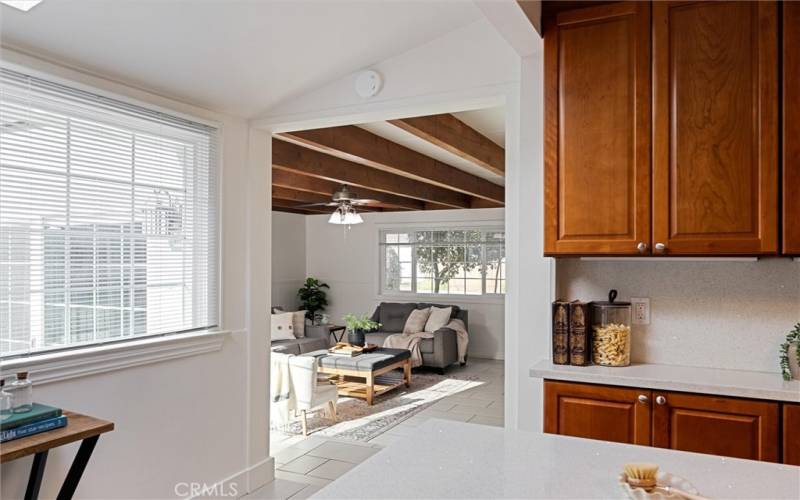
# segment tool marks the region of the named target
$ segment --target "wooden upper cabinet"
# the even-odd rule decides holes
[[[544,431],[548,433],[604,440],[632,444],[649,445],[651,441],[650,425],[651,421],[650,391],[627,388],[549,381],[545,381],[544,412]]]
[[[646,2],[622,2],[562,12],[545,19],[545,254],[638,254],[638,243],[650,244],[650,4]]]
[[[779,403],[709,396],[655,391],[653,413],[653,446],[740,458],[777,462],[779,458]]]
[[[778,252],[778,41],[777,8],[775,2],[653,2],[653,235],[654,253],[673,255],[765,254]],[[659,243],[666,247],[659,253]]]
[[[800,255],[800,2],[783,2],[783,9],[783,175],[783,253],[787,254]]]

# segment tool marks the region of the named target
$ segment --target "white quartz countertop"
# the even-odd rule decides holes
[[[420,426],[415,434],[391,444],[319,491],[313,498],[337,499],[440,498],[581,498],[625,498],[617,481],[624,464],[630,462],[652,462],[660,465],[660,469],[688,479],[702,495],[712,498],[800,499],[800,467],[753,461],[553,435],[506,430],[502,428],[434,419]]]
[[[627,367],[620,367],[555,365],[548,360],[537,363],[530,370],[530,377],[547,379],[675,391],[792,402],[800,402],[800,381],[794,380],[787,382],[777,373],[690,367],[652,364],[633,364]]]

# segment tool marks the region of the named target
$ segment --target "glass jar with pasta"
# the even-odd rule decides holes
[[[610,290],[608,302],[592,302],[592,361],[596,364],[606,366],[629,366],[631,355],[631,321],[632,311],[630,302],[616,302],[617,290]]]

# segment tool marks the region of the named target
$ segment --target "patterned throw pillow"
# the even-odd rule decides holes
[[[430,315],[426,323],[424,331],[429,332],[435,332],[449,323],[452,311],[452,307],[441,308],[431,307]]]
[[[424,331],[425,326],[431,311],[429,307],[424,309],[417,309],[411,312],[411,313],[406,321],[403,331],[404,334],[413,333],[418,333]]]
[[[272,314],[271,317],[271,341],[282,340],[295,340],[292,323],[293,317],[293,313],[289,312],[290,313]]]

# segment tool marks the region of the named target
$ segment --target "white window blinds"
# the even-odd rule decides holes
[[[0,355],[6,356],[213,327],[218,318],[217,165],[217,130],[213,127],[4,69],[0,72]]]

